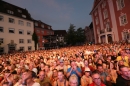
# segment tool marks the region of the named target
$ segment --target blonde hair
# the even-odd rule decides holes
[[[72,74],[69,79],[69,82],[76,81],[78,84],[78,77],[74,74]]]

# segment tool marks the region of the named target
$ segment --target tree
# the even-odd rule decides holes
[[[36,34],[34,30],[32,37],[33,42],[34,40],[34,44],[35,50],[37,50],[38,38],[37,34]]]
[[[70,26],[67,32],[67,36],[65,37],[67,44],[72,45],[79,44],[83,44],[85,42],[85,38],[86,38],[84,29],[80,28],[79,27],[76,31],[75,28],[76,27],[72,24],[70,24]]]
[[[76,34],[75,36],[75,28],[74,30],[75,26],[72,24],[70,24],[70,26],[67,32],[67,34],[66,38],[67,44],[69,44],[74,45],[76,41],[75,38]]]
[[[86,38],[84,29],[80,28],[78,28],[76,32],[76,39],[77,43],[81,44],[84,43]]]

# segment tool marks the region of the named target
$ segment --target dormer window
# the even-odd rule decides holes
[[[44,24],[42,24],[41,27],[44,28]]]
[[[10,14],[14,14],[14,12],[10,10],[8,10],[6,11]]]
[[[38,24],[39,23],[35,22],[35,26],[38,26]]]
[[[48,26],[48,29],[50,29],[50,26]]]
[[[26,15],[22,15],[23,18],[26,18]]]
[[[21,13],[22,13],[22,11],[18,9],[18,12]]]

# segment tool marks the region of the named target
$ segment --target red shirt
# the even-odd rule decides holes
[[[89,85],[90,86],[95,86],[94,82]],[[100,86],[107,86],[104,84],[102,82]]]

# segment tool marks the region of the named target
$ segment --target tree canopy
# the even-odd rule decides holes
[[[66,38],[67,44],[71,45],[82,44],[85,42],[85,36],[84,29],[81,28],[75,29],[75,26],[72,24],[70,24],[70,26],[67,32],[67,34]]]

